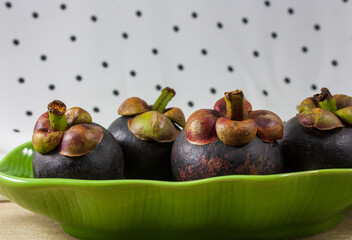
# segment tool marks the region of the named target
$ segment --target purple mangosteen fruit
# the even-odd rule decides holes
[[[265,110],[252,111],[252,107],[250,103],[244,99],[244,93],[240,90],[229,92],[225,92],[224,97],[216,102],[214,106],[214,110],[208,109],[202,109],[195,112],[189,117],[184,128],[175,141],[172,151],[171,163],[174,176],[178,181],[184,181],[200,179],[218,176],[242,174],[270,174],[281,173],[283,170],[283,159],[277,140],[282,137],[283,129],[283,124],[280,118],[272,112]]]
[[[352,149],[351,145],[352,141],[352,97],[342,94],[332,95],[327,88],[322,88],[320,93],[306,99],[301,102],[298,109],[299,113],[285,124],[285,128],[283,138],[280,142],[285,161],[285,170],[289,172],[298,171],[335,168],[352,168]]]
[[[83,109],[78,107],[69,108],[66,112],[66,105],[57,99],[48,104],[48,111],[42,114],[37,121],[33,131],[32,141],[34,149],[33,160],[33,173],[35,178],[63,178],[104,180],[109,179],[119,179],[123,177],[124,161],[122,150],[118,143],[111,133],[101,126],[93,122],[89,113]]]
[[[168,87],[162,90],[161,94],[154,104],[150,106],[143,100],[137,97],[132,97],[125,100],[119,107],[118,114],[123,116],[118,118],[107,128],[119,142],[125,157],[125,177],[131,179],[173,180],[170,161],[171,151],[173,143],[180,131],[180,127],[184,127],[185,123],[185,118],[181,109],[177,108],[166,108],[167,105],[174,96],[176,91]]]

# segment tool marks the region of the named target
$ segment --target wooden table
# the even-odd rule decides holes
[[[57,222],[53,220],[31,212],[9,201],[0,201],[0,239],[3,240],[74,240],[77,238],[74,238],[65,233]],[[308,240],[352,240],[352,210],[350,210],[345,220],[338,226],[326,232],[305,238],[301,239]]]

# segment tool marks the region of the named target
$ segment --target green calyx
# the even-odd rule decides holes
[[[71,157],[82,156],[86,154],[99,144],[103,136],[103,132],[100,126],[96,126],[90,125],[92,118],[88,112],[81,108],[75,107],[71,108],[66,111],[66,107],[64,103],[58,100],[55,100],[48,104],[48,111],[40,116],[36,123],[32,137],[32,143],[34,148],[38,153],[45,154],[52,151],[58,147],[60,150],[60,154]]]
[[[137,97],[132,97],[127,99],[119,106],[118,110],[118,114],[122,115],[123,116],[133,116],[146,112],[150,110],[150,108],[147,103],[143,100]]]
[[[347,107],[337,110],[335,113],[342,121],[348,124],[352,125],[352,106],[348,106],[350,107]]]
[[[301,125],[307,127],[313,127],[320,130],[329,130],[345,126],[342,122],[349,124],[352,124],[352,98],[346,95],[332,95],[327,88],[322,88],[320,93],[313,96],[302,101],[299,107],[299,114],[297,114],[297,118]]]
[[[315,100],[311,97],[309,98],[307,98],[303,100],[300,104],[298,108],[299,113],[301,113],[301,112],[315,108],[319,107],[318,106],[318,105]]]
[[[103,131],[101,127],[90,124],[85,123],[81,123],[73,126],[71,128],[64,132],[61,143],[59,147],[60,154],[65,156],[72,157],[77,157],[82,156],[88,153],[96,147],[101,141],[103,137]]]
[[[67,123],[69,127],[77,124],[84,123],[92,123],[92,118],[90,114],[85,110],[81,108],[77,107],[72,107],[66,111],[66,117]]]
[[[145,141],[167,142],[171,142],[175,140],[180,131],[176,124],[180,127],[184,127],[185,123],[185,118],[181,109],[177,108],[170,108],[166,109],[167,105],[175,95],[175,91],[171,88],[167,87],[162,90],[160,95],[153,105],[150,108],[147,103],[138,97],[132,97],[124,101],[119,108],[118,113],[124,116],[129,116],[133,117],[128,122],[128,129],[138,138]]]
[[[185,126],[185,134],[188,141],[193,144],[198,145],[206,145],[219,139],[222,143],[233,146],[240,147],[249,143],[257,136],[262,141],[266,143],[272,143],[277,140],[282,138],[283,130],[283,124],[280,118],[275,113],[265,110],[260,110],[252,111],[252,107],[250,103],[244,99],[244,93],[240,90],[235,90],[237,91],[225,92],[224,98],[220,99],[215,103],[214,110],[208,109],[201,109],[191,114],[188,119]]]
[[[143,113],[135,117],[128,120],[128,126],[130,130],[134,135],[140,139],[145,141],[149,141],[153,140],[159,142],[171,142],[175,140],[178,135],[180,131],[176,128],[170,119],[163,114],[157,111],[148,111],[150,112]]]
[[[46,130],[48,129],[38,129],[36,130],[35,130],[32,136],[32,143],[34,148],[38,153],[45,154],[52,151],[53,150],[59,145],[62,139],[64,132],[65,131],[56,131],[50,132]]]
[[[344,126],[336,115],[329,111],[325,109],[321,108],[312,108],[314,109],[309,109],[304,111],[299,114],[297,114],[297,118],[301,125],[305,127],[313,127],[320,130],[330,130],[335,128],[342,127]]]

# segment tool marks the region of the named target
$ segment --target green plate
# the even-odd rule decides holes
[[[32,144],[28,142],[16,148],[0,161],[0,193],[12,201],[29,210],[56,220],[69,235],[84,239],[278,239],[305,236],[326,230],[340,223],[352,205],[352,169],[335,169],[262,176],[226,176],[187,182],[169,182],[145,180],[110,180],[106,181],[59,179],[34,179],[32,173]]]

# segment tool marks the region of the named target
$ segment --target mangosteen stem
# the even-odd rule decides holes
[[[157,111],[163,113],[167,105],[175,95],[177,93],[171,88],[167,87],[163,89],[160,95],[153,105],[151,109],[153,111]]]
[[[320,107],[334,113],[337,111],[337,107],[335,101],[333,97],[327,88],[322,88],[320,94],[315,94],[313,97],[319,104]]]
[[[226,102],[226,117],[232,120],[239,121],[245,120],[244,119],[244,95],[242,91],[237,89],[236,91],[229,92],[225,92],[224,97],[224,98]]]
[[[67,122],[65,114],[66,112],[66,105],[62,102],[58,100],[55,100],[50,103],[49,103],[47,108],[48,108],[49,117],[52,129],[56,131],[63,131],[67,129]]]

